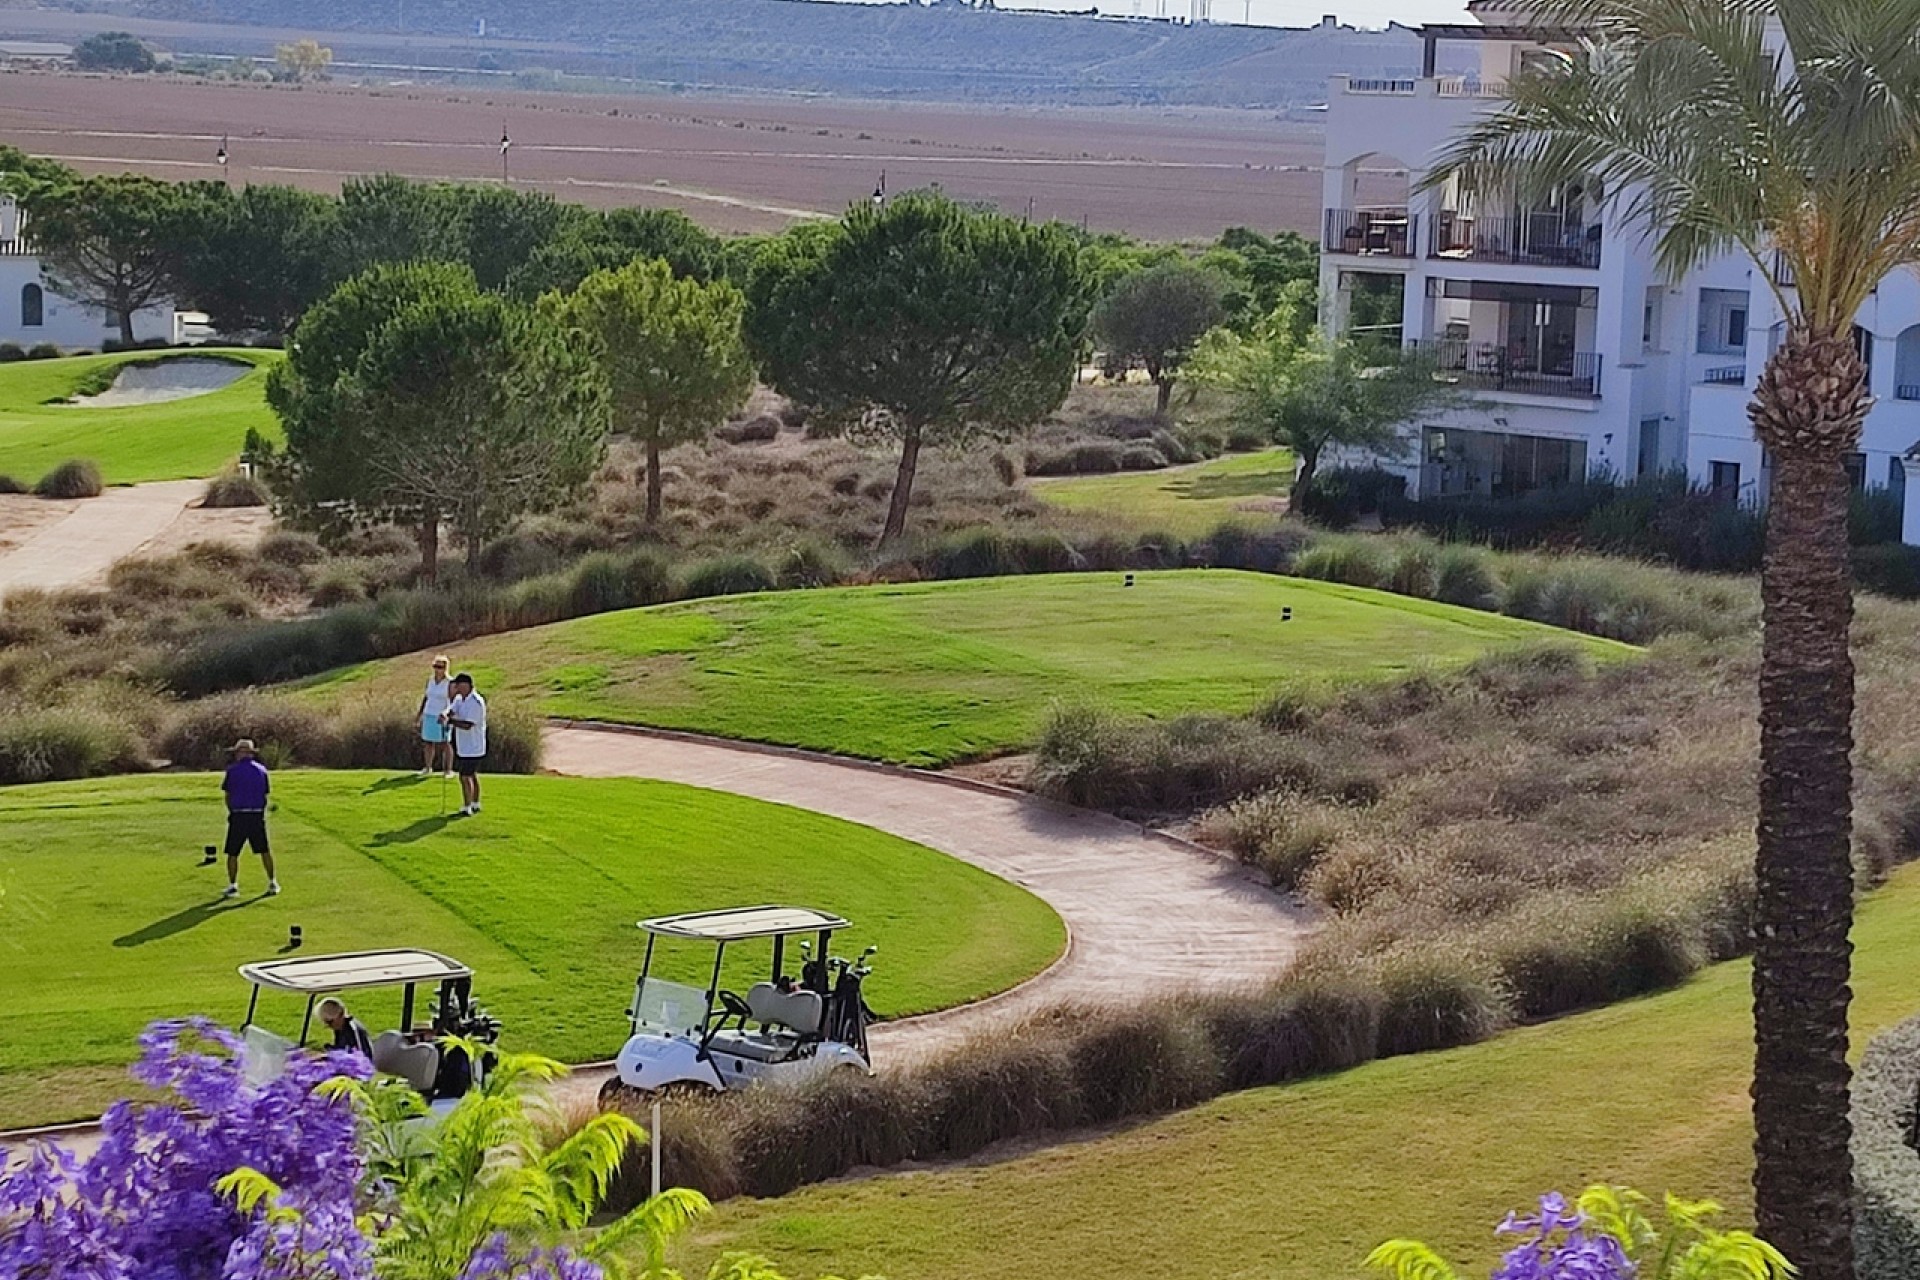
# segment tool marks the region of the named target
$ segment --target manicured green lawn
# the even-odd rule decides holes
[[[283,358],[281,352],[257,349],[208,348],[187,354],[197,357],[219,356],[253,365],[255,370],[219,391],[148,405],[96,408],[57,404],[102,377],[101,371],[127,363],[153,361],[158,353],[148,351],[0,364],[0,471],[30,485],[62,461],[78,458],[96,461],[108,485],[211,476],[237,457],[250,426],[277,438],[277,421],[263,398],[268,369]]]
[[[490,698],[535,706],[546,715],[647,724],[915,764],[937,764],[1004,751],[1031,742],[1053,701],[1080,699],[1145,714],[1246,710],[1283,682],[1378,678],[1427,664],[1464,660],[1498,646],[1561,635],[1603,654],[1627,654],[1625,647],[1498,615],[1333,584],[1240,572],[1185,570],[1136,574],[1130,589],[1118,573],[1034,576],[750,595],[599,615],[471,642],[454,651],[455,665],[471,671]],[[308,682],[308,696],[333,701],[367,698],[411,706],[428,664],[419,655],[345,669]]]
[[[1270,449],[1157,471],[1056,478],[1035,478],[1029,482],[1034,493],[1050,503],[1070,510],[1091,512],[1182,535],[1200,534],[1231,518],[1270,519],[1279,515],[1277,499],[1284,498],[1292,482],[1295,461],[1287,449]]]
[[[215,775],[191,774],[0,789],[0,1128],[91,1115],[125,1089],[134,1036],[151,1019],[199,1012],[237,1024],[247,1007],[236,965],[277,955],[297,923],[310,953],[413,944],[450,953],[476,969],[476,995],[506,1023],[508,1044],[576,1062],[611,1057],[625,1036],[623,1015],[644,950],[636,919],[679,911],[786,900],[840,912],[854,923],[844,945],[879,944],[869,1001],[885,1015],[925,1011],[1003,990],[1052,963],[1064,944],[1064,927],[1037,897],[964,863],[872,829],[777,805],[666,783],[538,777],[488,778],[486,810],[477,819],[438,818],[440,783],[396,775],[289,771],[278,775],[271,828],[285,894],[269,900],[251,854],[242,870],[243,897],[223,904],[224,867],[199,867],[201,846],[220,839],[224,824]],[[669,976],[704,983],[712,953],[684,943],[660,954]],[[770,944],[752,944],[728,959],[733,983],[750,982],[770,963]],[[297,1033],[301,1009],[295,997],[263,999],[262,1021],[285,1034]],[[375,1032],[398,1021],[398,993],[367,994],[363,1016]]]
[[[1491,1227],[1508,1208],[1529,1205],[1541,1190],[1605,1181],[1720,1199],[1734,1221],[1750,1219],[1748,965],[1718,965],[1680,990],[1513,1033],[1472,1048],[1384,1061],[1298,1085],[1246,1092],[1122,1134],[976,1168],[888,1176],[809,1190],[775,1201],[725,1204],[693,1254],[745,1248],[778,1258],[797,1273],[884,1274],[927,1280],[973,1280],[985,1276],[1203,1275],[1268,1280],[1357,1280],[1364,1253],[1383,1239],[1402,1234],[1424,1239],[1482,1276],[1497,1252]],[[1870,1034],[1920,1010],[1920,866],[1910,866],[1866,903],[1855,934],[1856,1052]]]

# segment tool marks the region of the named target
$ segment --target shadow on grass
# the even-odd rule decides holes
[[[188,907],[115,939],[112,945],[117,948],[130,948],[170,937],[189,930],[230,911],[241,909],[262,898],[257,897],[246,900],[220,898]]]
[[[395,790],[409,788],[436,780],[437,776],[433,777],[421,777],[416,772],[381,779],[366,787],[361,794],[365,796]]]
[[[440,813],[417,821],[403,828],[376,833],[369,842],[370,847],[383,847],[414,842],[436,833],[454,820],[454,815]]]
[[[1284,492],[1291,479],[1291,472],[1277,468],[1271,471],[1223,475],[1203,475],[1186,482],[1176,482],[1167,486],[1168,491],[1183,500],[1212,500],[1249,497],[1276,496]]]

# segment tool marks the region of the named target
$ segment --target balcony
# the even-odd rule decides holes
[[[1702,382],[1707,385],[1743,386],[1746,379],[1746,371],[1743,363],[1709,368],[1704,371]]]
[[[1434,224],[1428,252],[1431,258],[1509,264],[1596,268],[1600,265],[1601,231],[1599,224],[1570,223],[1559,213],[1532,213],[1493,217],[1473,217],[1442,210]]]
[[[1365,210],[1326,210],[1323,244],[1324,251],[1361,256],[1412,258],[1417,240],[1418,219],[1403,208],[1395,208]]]
[[[1551,397],[1590,400],[1599,399],[1603,358],[1600,353],[1580,351],[1544,354],[1523,344],[1476,343],[1461,339],[1443,339],[1413,344],[1433,358],[1439,370],[1465,388]]]

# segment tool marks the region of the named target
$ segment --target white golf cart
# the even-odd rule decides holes
[[[307,1046],[317,1005],[323,998],[349,992],[398,987],[402,990],[398,1028],[370,1036],[374,1069],[406,1079],[431,1103],[451,1102],[464,1094],[487,1068],[487,1061],[469,1062],[465,1053],[441,1046],[440,1037],[458,1036],[490,1045],[498,1041],[499,1024],[471,999],[472,971],[461,962],[433,952],[413,949],[394,949],[270,960],[241,965],[239,972],[252,988],[242,1032],[247,1077],[256,1084],[278,1076],[290,1051]],[[305,1008],[297,1041],[271,1032],[258,1021],[263,990],[305,996]],[[424,984],[434,984],[429,1022],[415,1024],[417,989]]]
[[[602,1100],[669,1089],[724,1091],[761,1081],[798,1082],[831,1070],[847,1069],[872,1074],[865,1032],[872,1015],[861,995],[873,946],[851,961],[829,955],[832,933],[848,927],[846,919],[811,909],[770,905],[659,917],[638,922],[647,937],[646,953],[630,1013],[631,1036],[616,1058],[616,1074],[601,1090]],[[710,980],[706,990],[652,976],[657,943],[703,943],[715,947]],[[751,985],[744,996],[719,986],[729,945],[771,938],[772,960],[768,979]],[[802,968],[799,982],[783,973],[788,938],[801,937]]]

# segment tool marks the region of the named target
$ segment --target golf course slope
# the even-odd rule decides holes
[[[728,1201],[683,1258],[691,1275],[724,1250],[746,1250],[780,1257],[800,1274],[887,1275],[943,1280],[1014,1276],[1203,1275],[1268,1280],[1360,1280],[1365,1253],[1387,1237],[1410,1236],[1435,1245],[1468,1276],[1486,1275],[1502,1246],[1491,1226],[1549,1188],[1572,1192],[1596,1180],[1719,1200],[1729,1208],[1725,1225],[1751,1224],[1749,965],[1736,962],[1712,967],[1679,989],[1508,1033],[1470,1048],[1384,1060],[1307,1082],[1240,1093],[1122,1133],[962,1168],[884,1176],[807,1189],[771,1202]],[[1854,933],[1854,1047],[1920,1008],[1920,865],[1909,865],[1864,901]]]
[[[1097,513],[1105,519],[1130,521],[1140,527],[1187,536],[1199,535],[1230,519],[1252,522],[1279,518],[1294,476],[1294,455],[1287,449],[1269,449],[1152,471],[1058,477],[1030,477],[1027,483],[1034,494],[1050,504],[1067,510]]]
[[[454,649],[455,665],[473,673],[487,696],[553,716],[679,729],[914,765],[939,765],[1031,744],[1052,704],[1076,700],[1149,715],[1248,710],[1282,684],[1385,678],[1431,665],[1463,662],[1495,648],[1559,638],[1602,655],[1628,655],[1629,647],[1490,613],[1332,583],[1225,570],[1060,574],[752,594],[597,615],[469,642]],[[307,682],[305,696],[332,704],[363,700],[412,707],[428,664],[424,654],[342,669]]]
[[[277,421],[264,399],[268,370],[284,357],[278,351],[247,348],[198,348],[173,352],[148,351],[0,363],[0,472],[30,485],[62,461],[87,458],[98,464],[105,482],[114,485],[211,476],[236,459],[249,428],[277,437]],[[146,403],[94,405],[83,402],[86,395],[108,391],[127,366],[163,366],[170,360],[190,361],[182,380],[201,381],[207,360],[234,361],[249,368],[241,377],[216,390]]]
[[[624,1015],[644,948],[634,922],[645,916],[781,900],[836,911],[854,923],[836,945],[881,947],[867,993],[876,1011],[893,1016],[952,1006],[1010,987],[1050,965],[1066,945],[1063,925],[1029,892],[919,844],[811,812],[684,786],[646,781],[490,776],[483,814],[470,819],[440,817],[440,780],[359,772],[284,771],[276,775],[271,829],[284,895],[265,899],[257,860],[244,858],[241,898],[223,903],[224,865],[200,866],[202,846],[219,840],[223,826],[217,775],[177,774],[0,789],[0,992],[0,1129],[88,1116],[125,1092],[136,1033],[151,1019],[201,1012],[237,1024],[247,1007],[237,965],[279,955],[297,923],[312,954],[405,945],[444,951],[474,968],[476,996],[505,1023],[507,1045],[574,1062],[612,1057],[625,1035]],[[712,952],[691,947],[663,950],[664,976],[704,983]],[[297,1033],[301,1006],[292,996],[262,1000],[262,1021],[285,1034]],[[764,976],[769,952],[745,945],[729,956],[729,976],[740,983]],[[363,1018],[377,1031],[397,1020],[398,995],[368,993]]]

